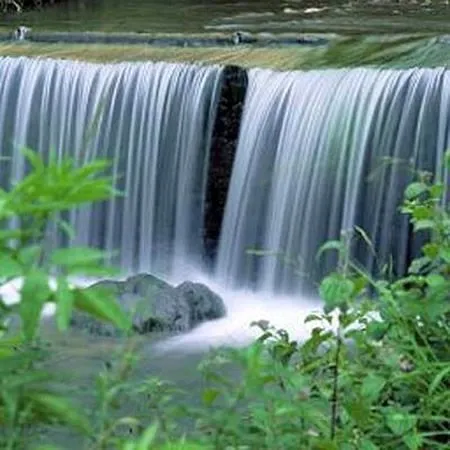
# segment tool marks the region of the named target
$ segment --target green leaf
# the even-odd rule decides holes
[[[61,447],[57,447],[53,445],[45,444],[46,445],[42,445],[36,448],[35,450],[62,450],[62,448]]]
[[[436,183],[432,185],[429,190],[432,197],[438,199],[441,197],[444,192],[444,187],[443,183]]]
[[[369,423],[371,414],[370,405],[364,398],[356,398],[344,402],[345,410],[348,414],[359,427],[365,427]]]
[[[100,160],[100,159],[91,162],[83,167],[77,168],[72,170],[71,173],[72,178],[76,180],[81,181],[88,179],[94,175],[98,175],[103,172],[111,166],[111,162],[107,160]]]
[[[8,217],[12,215],[12,212],[10,207],[9,206],[9,200],[6,194],[0,190],[1,197],[0,198],[0,219],[3,219]],[[3,241],[3,236],[2,239]]]
[[[75,237],[75,232],[74,228],[70,225],[70,223],[64,220],[56,220],[57,225],[69,239],[74,239]]]
[[[379,450],[380,448],[371,441],[367,439],[363,439],[359,442],[358,449],[361,450]]]
[[[22,274],[22,268],[20,264],[11,256],[3,252],[0,255],[0,282],[6,279],[8,280],[14,278],[20,277]]]
[[[218,396],[220,395],[220,391],[217,389],[212,388],[208,388],[203,391],[202,396],[202,400],[204,405],[208,407],[210,407]]]
[[[318,440],[314,443],[314,447],[311,447],[317,450],[339,450],[338,444],[333,440],[326,438]]]
[[[428,206],[422,205],[418,205],[412,209],[412,217],[417,221],[422,220],[429,219],[433,217],[433,211]]]
[[[149,449],[151,445],[155,440],[158,429],[158,424],[154,423],[145,430],[141,436],[136,446],[136,450],[149,450]]]
[[[321,315],[317,314],[310,314],[305,318],[304,323],[307,323],[316,321],[320,321],[320,322],[324,320],[324,319]]]
[[[20,292],[21,294],[19,309],[19,313],[22,321],[24,335],[27,340],[31,340],[35,337],[39,324],[42,310],[46,302],[50,300],[51,292],[48,283],[48,278],[46,274],[40,271],[36,270],[29,273],[25,278]]]
[[[448,169],[450,169],[450,150],[447,150],[444,157],[445,164]]]
[[[387,425],[395,435],[400,436],[404,435],[415,427],[417,420],[415,416],[399,411],[393,411],[388,413],[386,417],[386,421]]]
[[[4,358],[8,358],[16,354],[17,350],[16,349],[20,347],[24,342],[22,335],[17,334],[12,336],[4,337],[0,340],[0,359]],[[2,370],[6,364],[2,361],[0,365],[0,374]]]
[[[22,230],[16,229],[13,229],[9,230],[0,230],[0,243],[5,241],[12,240],[20,239],[26,235],[26,233]]]
[[[81,275],[89,277],[113,277],[120,274],[120,273],[116,268],[105,266],[102,264],[93,264],[90,265],[71,266],[67,269],[71,276],[77,275]]]
[[[339,446],[339,450],[354,450],[354,446],[352,444],[348,443],[341,443]]]
[[[370,402],[373,402],[377,400],[386,383],[385,379],[375,374],[369,374],[364,378],[361,389],[361,395]]]
[[[31,386],[38,383],[47,382],[50,380],[50,376],[48,372],[34,370],[30,370],[26,373],[19,374],[15,376],[7,381],[6,385],[8,389],[14,389],[23,387],[25,389],[30,389]],[[29,362],[29,359],[25,361]]]
[[[354,290],[353,295],[357,295],[363,292],[363,290],[367,287],[368,283],[368,279],[364,276],[358,276],[360,277],[353,278],[352,282],[354,283]]]
[[[70,426],[89,435],[91,432],[91,427],[89,421],[82,413],[78,411],[70,401],[64,398],[48,392],[26,392],[26,396],[33,406],[33,411],[41,416],[44,421],[52,419]]]
[[[431,259],[435,259],[439,254],[439,249],[440,251],[439,245],[435,243],[428,243],[423,246],[422,250],[425,256]]]
[[[62,450],[62,448],[61,447],[57,447],[53,445],[45,444],[46,445],[42,445],[36,448],[35,450]]]
[[[273,332],[267,331],[265,332],[257,338],[257,342],[262,343],[269,339],[273,338],[274,336]]]
[[[136,450],[136,445],[135,441],[131,440],[127,440],[127,441],[123,443],[122,447],[119,449],[124,450]]]
[[[0,377],[9,376],[13,373],[19,371],[23,371],[27,367],[29,367],[31,363],[36,361],[37,357],[36,352],[29,351],[29,352],[18,351],[13,348],[5,348],[0,350],[0,354],[3,353],[1,357],[0,372]]]
[[[119,328],[125,331],[131,329],[131,319],[121,308],[117,300],[108,289],[103,289],[100,287],[94,287],[87,289],[75,289],[73,290],[75,302],[74,303],[75,308],[84,311],[98,319],[110,322]]]
[[[39,261],[42,251],[42,247],[39,245],[31,245],[33,246],[28,246],[20,249],[18,253],[18,259],[21,264],[25,267],[29,268],[35,265]]]
[[[43,172],[45,168],[44,163],[39,153],[27,147],[23,147],[21,150],[25,157],[31,164],[33,168],[34,172],[38,172],[39,173]]]
[[[441,247],[439,253],[439,255],[446,263],[450,263],[450,247],[446,246],[448,247]]]
[[[0,398],[0,425],[3,425],[4,422],[14,423],[19,411],[19,396],[18,391],[14,390],[10,390],[2,389],[2,395]]]
[[[376,252],[373,244],[368,234],[362,228],[358,226],[354,226],[355,231],[358,233],[369,248],[374,256],[376,256]]]
[[[56,317],[57,325],[59,330],[63,331],[67,330],[69,326],[74,304],[74,295],[72,291],[66,278],[64,277],[58,277],[57,283],[57,287],[56,291],[54,295],[57,303]]]
[[[271,327],[270,322],[262,319],[262,320],[255,321],[251,322],[250,326],[253,327],[257,327],[261,330],[264,331],[268,331]]]
[[[187,442],[182,441],[178,442],[172,443],[169,442],[164,444],[162,447],[158,448],[158,450],[213,450],[211,446],[207,446],[193,442]],[[233,450],[250,450],[249,446],[239,446],[237,447],[233,447]],[[228,448],[231,450],[231,447]]]
[[[439,287],[447,285],[448,283],[447,279],[443,276],[439,274],[428,274],[426,278],[427,284],[432,287]]]
[[[415,222],[413,227],[415,232],[416,231],[427,230],[436,228],[436,224],[433,220],[427,219],[422,219],[424,220],[419,220]]]
[[[72,189],[67,194],[65,200],[69,207],[108,199],[117,194],[118,193],[111,188],[111,180],[109,179],[103,181],[97,179],[87,182],[85,182],[76,189]]]
[[[378,341],[382,339],[386,334],[389,328],[389,325],[384,322],[371,321],[367,326],[366,330],[369,336],[376,341]]]
[[[432,262],[429,257],[424,256],[424,257],[417,258],[412,261],[409,267],[408,272],[411,274],[418,274],[420,273]]]
[[[53,264],[65,267],[88,265],[94,263],[98,263],[103,262],[106,255],[105,252],[95,249],[86,248],[70,247],[72,248],[59,249],[54,252],[51,257],[51,260]]]
[[[405,436],[403,436],[403,441],[410,450],[418,450],[422,448],[423,442],[423,437],[420,435],[416,433],[412,434],[409,434]]]
[[[345,307],[347,303],[350,299],[354,290],[354,283],[350,280],[339,274],[335,273],[328,276],[324,279],[320,285],[319,291],[322,298],[325,302],[328,311],[337,307],[341,308]]]
[[[342,252],[345,248],[344,244],[342,241],[334,240],[330,240],[332,241],[328,241],[322,245],[319,249],[316,256],[317,261],[325,251],[333,250],[337,250],[338,252]]]
[[[447,388],[446,384],[442,382],[447,378],[450,378],[450,366],[446,367],[436,375],[429,387],[428,392],[430,396],[432,395],[441,384],[443,384],[442,388],[443,388],[444,392]]]
[[[420,182],[416,182],[409,184],[405,191],[405,198],[411,200],[416,198],[428,190],[428,186],[424,183]]]

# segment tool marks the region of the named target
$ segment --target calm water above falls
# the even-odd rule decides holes
[[[27,12],[17,17],[11,15],[0,17],[0,27],[10,27],[24,23],[32,26],[36,29],[105,31],[110,32],[127,31],[138,32],[202,32],[239,30],[281,32],[285,31],[353,34],[357,33],[426,32],[441,33],[450,31],[450,8],[447,0],[422,1],[417,0],[403,1],[381,0],[358,1],[338,0],[289,0],[282,2],[274,0],[249,0],[245,1],[229,0],[173,0],[169,2],[161,0],[80,0],[64,2],[60,5],[46,9],[44,13],[36,12]]]

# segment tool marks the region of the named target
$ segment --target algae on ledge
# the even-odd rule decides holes
[[[407,35],[392,37],[337,38],[327,46],[286,46],[254,47],[250,45],[244,45],[225,47],[160,47],[144,45],[69,44],[46,44],[26,42],[0,42],[0,56],[23,56],[57,58],[101,62],[132,61],[144,61],[148,60],[159,61],[211,64],[230,65],[237,65],[247,68],[255,67],[288,70],[335,67],[369,66],[407,68],[420,66],[425,67],[450,66],[449,40],[445,37],[438,37],[422,35]]]

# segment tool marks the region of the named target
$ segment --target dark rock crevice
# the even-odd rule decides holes
[[[205,256],[209,262],[213,262],[216,254],[229,186],[238,140],[241,121],[248,82],[247,70],[237,66],[225,66],[223,73],[223,80],[213,132],[210,151],[204,217],[204,236]]]

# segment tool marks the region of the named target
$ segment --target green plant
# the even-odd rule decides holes
[[[178,412],[172,405],[173,396],[178,392],[170,383],[164,382],[156,378],[148,378],[138,381],[130,381],[130,376],[136,362],[136,354],[131,340],[128,347],[118,361],[117,367],[110,365],[97,376],[97,409],[93,413],[90,421],[96,424],[90,435],[90,442],[87,447],[91,450],[101,450],[109,448],[128,449],[145,449],[150,448],[150,443],[155,446],[163,441],[170,442],[177,433],[175,421]],[[142,404],[142,410],[130,416],[125,416],[116,410],[127,403]],[[129,437],[138,436],[134,439]]]
[[[56,320],[59,330],[65,330],[69,326],[72,310],[78,309],[110,322],[125,330],[130,329],[130,320],[121,310],[115,299],[103,292],[87,291],[69,286],[69,275],[101,275],[111,272],[104,269],[105,254],[98,250],[72,247],[53,250],[49,249],[47,232],[51,226],[57,226],[64,232],[71,234],[70,226],[60,218],[62,213],[90,202],[105,200],[115,193],[111,186],[111,179],[100,174],[109,166],[106,161],[96,161],[79,167],[70,159],[59,161],[51,157],[47,164],[34,152],[25,148],[24,152],[31,169],[28,175],[8,191],[0,190],[0,286],[21,278],[22,285],[19,291],[20,302],[10,305],[0,298],[0,440],[2,448],[9,449],[17,448],[24,437],[26,429],[33,424],[60,421],[88,434],[92,429],[86,417],[53,389],[56,378],[39,367],[46,353],[39,344],[40,317],[47,302],[56,305]],[[56,278],[56,287],[53,291],[49,286],[52,275]],[[20,318],[20,326],[11,326],[13,317]],[[12,227],[8,225],[12,221],[19,225]]]
[[[421,256],[413,260],[406,275],[395,280],[374,279],[351,260],[352,233],[344,232],[341,240],[326,243],[319,252],[334,250],[339,254],[338,268],[321,282],[319,291],[324,301],[324,310],[308,317],[305,321],[317,323],[310,337],[303,343],[294,342],[284,330],[276,330],[263,320],[257,323],[263,333],[257,342],[245,349],[224,349],[213,355],[201,366],[209,385],[203,396],[204,407],[197,410],[201,439],[217,448],[303,449],[414,449],[445,449],[450,438],[450,221],[448,205],[448,186],[425,173],[418,173],[418,180],[407,187],[401,211],[409,215],[415,233],[426,233]],[[232,377],[224,375],[230,365],[236,368]],[[450,169],[450,153],[446,153],[446,170]]]

